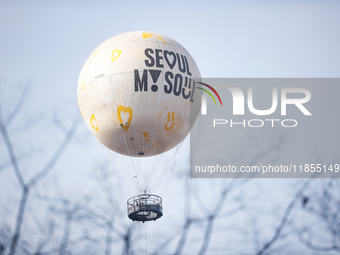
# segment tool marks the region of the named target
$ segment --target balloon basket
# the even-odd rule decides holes
[[[162,202],[162,198],[156,195],[150,194],[142,194],[129,198],[127,201],[127,205],[128,217],[133,221],[142,221],[143,223],[146,221],[155,221],[161,217],[163,216]]]

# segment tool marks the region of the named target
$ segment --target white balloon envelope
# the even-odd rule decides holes
[[[168,37],[157,33],[140,31],[138,32],[129,32],[112,37],[100,45],[94,50],[86,61],[81,71],[78,82],[77,91],[78,102],[81,113],[87,126],[99,142],[111,150],[127,156],[138,157],[148,157],[163,153],[178,145],[188,134],[199,112],[202,91],[195,89],[195,81],[200,78],[200,72],[195,62],[191,56],[179,43]]]

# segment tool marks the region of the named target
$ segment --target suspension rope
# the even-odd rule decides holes
[[[126,140],[127,140],[127,137],[125,137],[125,144],[128,151],[128,154],[131,156],[129,157],[133,165],[135,171],[136,177],[137,182],[140,193],[141,191],[141,187],[139,181],[140,172],[138,170],[140,169],[136,169],[136,166],[135,166],[133,158],[129,149],[129,147]]]
[[[104,150],[108,158],[109,158],[109,162],[115,162],[113,161],[119,162],[119,165],[116,170],[116,168],[114,168],[114,171],[118,171],[119,167],[120,168],[122,168],[122,167],[119,161],[121,159],[116,159],[115,161],[113,155],[115,154],[113,153],[103,145],[101,144],[102,149]],[[127,178],[129,177],[125,174],[122,174],[123,178],[128,181],[128,184],[132,187],[130,188],[134,189],[137,193],[138,191],[132,183],[131,180],[131,178]],[[122,190],[121,182],[119,178],[117,178],[118,181],[120,185],[121,192],[125,195],[126,195],[124,191],[125,190]],[[122,157],[121,155],[117,155],[117,157]],[[120,172],[126,173],[125,172],[125,171],[119,171]],[[110,176],[111,175],[111,171],[109,171]]]
[[[145,249],[146,255],[147,255],[147,234],[146,225],[148,224],[144,223],[145,227]]]

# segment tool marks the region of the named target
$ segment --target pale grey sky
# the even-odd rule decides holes
[[[26,178],[33,174],[37,165],[43,165],[64,135],[57,128],[51,129],[50,124],[55,115],[67,128],[77,111],[76,87],[79,73],[89,54],[102,42],[113,36],[124,32],[144,30],[153,31],[169,36],[179,42],[188,50],[195,60],[203,77],[340,77],[340,1],[176,1],[10,1],[0,0],[0,101],[5,117],[14,106],[17,98],[16,93],[28,79],[32,84],[25,106],[10,130],[16,150],[21,153],[28,153],[33,147],[39,156],[25,162]],[[95,138],[83,138],[79,127],[79,134],[53,172],[64,182],[66,192],[81,193],[89,189],[88,177],[92,175],[88,153],[84,144],[89,139],[96,144]],[[286,201],[293,192],[285,190],[293,184],[279,179],[270,183],[264,181],[253,183],[254,189],[277,186],[277,191],[270,191],[272,197],[265,201],[273,201],[269,206],[278,205],[273,194],[284,195],[282,201]],[[17,184],[11,168],[1,173],[0,184],[0,201],[7,201]],[[3,140],[0,140],[0,164],[6,154]],[[186,155],[188,144],[184,144],[179,153]],[[169,222],[164,219],[158,226],[169,227]],[[169,206],[166,210],[174,212],[178,209]],[[24,136],[20,136],[20,131],[27,128]],[[210,199],[213,191],[205,194]],[[210,180],[199,185],[209,185]],[[94,161],[101,159],[99,155]],[[182,222],[176,219],[176,223]]]

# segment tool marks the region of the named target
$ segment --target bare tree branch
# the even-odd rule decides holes
[[[13,147],[8,134],[5,123],[3,119],[2,109],[0,104],[0,131],[3,137],[9,156],[10,156],[11,162],[12,165],[18,181],[21,188],[23,191],[26,187],[26,186],[19,167],[16,155],[14,151]]]
[[[73,210],[66,212],[64,224],[64,228],[62,240],[60,244],[59,250],[59,254],[61,255],[66,254],[68,242],[69,240],[71,228],[71,224],[73,219]]]
[[[215,220],[218,216],[225,202],[227,195],[232,188],[236,185],[239,180],[240,179],[233,179],[233,183],[229,184],[227,184],[222,192],[214,210],[207,218],[207,226],[205,231],[205,235],[199,252],[198,254],[200,255],[204,255],[207,251],[211,236]],[[271,152],[279,149],[282,145],[284,140],[284,136],[280,136],[278,140],[273,143],[268,147],[264,149],[259,151],[255,157],[253,157],[253,159],[249,161],[248,165],[255,165],[257,161],[258,161]],[[245,184],[251,180],[253,180],[250,178],[246,178],[248,179],[241,179],[239,187]],[[250,177],[253,175],[250,175],[246,177]]]
[[[308,179],[301,187],[296,193],[291,201],[288,205],[282,218],[280,223],[277,227],[272,237],[269,241],[265,243],[261,249],[257,254],[258,255],[262,255],[277,241],[280,236],[282,231],[288,220],[291,212],[297,200],[301,197],[303,193],[306,189],[311,183],[314,179]]]
[[[5,246],[4,245],[0,243],[0,255],[3,255],[5,251]]]
[[[324,231],[321,229],[315,229],[313,232],[314,224],[307,224],[303,229],[299,231],[297,229],[297,235],[299,236],[299,240],[308,248],[315,251],[321,251],[325,252],[332,251],[340,252],[340,220],[339,216],[340,204],[340,200],[337,196],[337,189],[336,185],[337,179],[330,179],[327,183],[321,182],[325,186],[320,190],[312,190],[312,194],[304,195],[302,202],[302,209],[311,214],[317,217],[316,222],[320,223],[320,221],[323,222],[329,232],[328,235],[331,239],[329,244],[324,244],[321,246],[313,243],[309,238],[305,237],[305,233],[312,237],[314,233],[318,234]]]
[[[106,243],[105,252],[106,255],[110,255],[111,253],[111,249],[112,237],[113,227],[111,221],[109,221],[107,225],[106,240],[105,239]]]
[[[216,218],[220,212],[224,203],[229,192],[234,186],[236,182],[234,179],[233,183],[226,185],[224,189],[220,195],[219,199],[215,207],[213,212],[208,216],[207,225],[204,238],[199,252],[198,254],[201,255],[205,254],[207,250],[209,244],[214,222]]]
[[[182,230],[181,236],[176,249],[175,254],[176,255],[178,255],[182,253],[182,250],[185,244],[187,236],[188,236],[189,229],[191,225],[192,222],[190,218],[187,218],[187,219]]]
[[[76,117],[71,127],[66,135],[64,139],[50,160],[33,178],[28,182],[27,186],[31,188],[43,178],[50,172],[61,157],[66,149],[70,143],[75,133],[77,125],[78,125],[79,121],[80,120]]]
[[[113,222],[108,218],[102,214],[94,211],[94,210],[85,205],[78,203],[73,202],[69,200],[62,198],[56,198],[44,196],[39,196],[40,199],[48,201],[52,201],[52,200],[62,204],[66,202],[73,205],[73,206],[77,206],[77,210],[80,210],[93,217],[100,220],[100,221],[105,223],[105,225],[110,224],[111,226],[110,228],[117,236],[122,237],[125,235],[117,229],[113,227]]]
[[[8,129],[10,125],[13,121],[20,111],[24,103],[31,85],[31,82],[29,81],[25,83],[24,87],[21,91],[21,93],[17,103],[15,107],[6,120],[6,125]]]
[[[299,240],[303,243],[309,248],[316,251],[321,251],[325,252],[334,251],[340,252],[340,247],[336,245],[331,246],[327,247],[326,247],[315,245],[309,241],[304,238],[302,234],[299,235]]]
[[[22,179],[21,174],[18,168],[16,158],[12,147],[10,143],[7,147],[10,155],[13,159],[12,162],[15,170],[17,167],[18,177],[22,181],[23,189],[22,197],[21,199],[17,216],[16,226],[15,229],[11,244],[10,255],[14,255],[16,250],[17,244],[20,237],[21,227],[24,215],[26,204],[30,189],[50,172],[58,161],[70,143],[74,135],[78,121],[77,119],[72,125],[67,134],[65,138],[55,153],[45,167],[40,171],[29,181],[27,185],[25,185]],[[3,132],[4,139],[8,137],[8,142],[9,140],[7,132],[2,131],[4,130],[6,131],[5,126],[1,126],[1,131]]]
[[[185,190],[184,209],[183,214],[184,212],[185,223],[183,228],[182,229],[181,236],[176,249],[175,254],[177,255],[181,254],[183,248],[185,244],[191,223],[192,223],[191,218],[191,201],[190,197],[191,193],[191,186],[188,182]]]
[[[13,161],[9,160],[5,162],[1,164],[0,165],[0,172],[12,166],[12,162]],[[21,159],[27,158],[28,156],[32,155],[32,154],[34,150],[35,149],[31,150],[27,153],[25,153],[19,156],[16,156],[17,161]]]
[[[131,230],[129,226],[128,228],[125,235],[124,236],[124,247],[122,253],[123,254],[128,255],[130,254],[131,242]]]
[[[10,250],[10,255],[14,255],[15,253],[19,238],[20,238],[21,228],[23,220],[25,209],[29,193],[29,190],[26,186],[23,191],[17,215],[15,230],[12,239]]]
[[[44,238],[39,244],[34,254],[37,255],[41,254],[41,252],[44,246],[49,243],[53,236],[54,232],[55,226],[54,222],[51,222],[48,227],[48,232],[47,230]]]
[[[54,117],[53,122],[54,124],[62,134],[66,134],[68,130],[67,127],[65,127],[63,123],[56,117]]]
[[[177,231],[175,232],[166,239],[163,243],[158,246],[158,248],[150,255],[155,255],[159,254],[159,252],[164,250],[170,243],[170,242],[178,236],[178,232]]]

